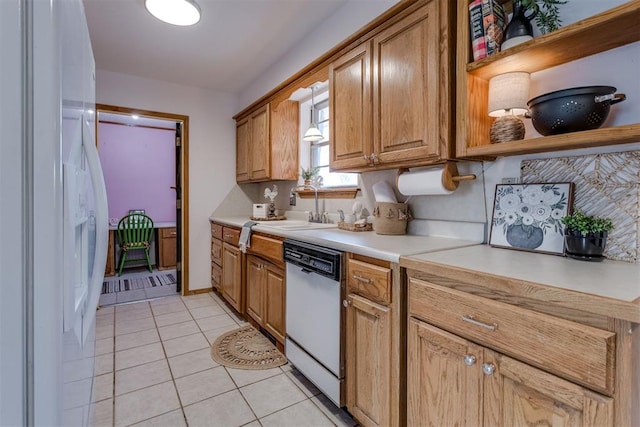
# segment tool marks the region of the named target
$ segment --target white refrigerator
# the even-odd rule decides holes
[[[0,425],[47,425],[84,426],[88,424],[94,368],[95,318],[103,279],[108,241],[108,217],[105,187],[95,142],[95,66],[82,0],[1,0],[0,5],[0,106],[0,279],[3,283],[0,298]]]

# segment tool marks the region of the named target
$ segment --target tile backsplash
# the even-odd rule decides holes
[[[615,228],[609,233],[605,254],[607,258],[630,262],[638,262],[640,250],[640,151],[629,151],[625,152],[596,154],[578,156],[531,160],[522,160],[521,165],[521,175],[523,183],[544,182],[575,182],[574,207],[590,215],[604,216],[612,219]]]

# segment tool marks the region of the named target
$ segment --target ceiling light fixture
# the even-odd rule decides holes
[[[321,131],[316,127],[314,119],[315,118],[314,109],[315,109],[314,94],[315,85],[311,86],[312,91],[311,106],[311,124],[309,128],[306,132],[303,138],[304,141],[316,142],[322,140],[324,137]]]
[[[199,22],[201,16],[200,9],[194,0],[145,0],[145,7],[153,16],[162,21],[173,25],[182,26],[186,26],[193,25]]]

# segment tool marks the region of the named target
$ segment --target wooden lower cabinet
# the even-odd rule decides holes
[[[346,322],[346,359],[347,407],[350,413],[365,427],[390,425],[392,391],[390,386],[391,378],[391,355],[392,351],[391,332],[391,312],[390,308],[380,305],[358,295],[350,293],[347,297]]]
[[[233,308],[240,313],[244,313],[243,288],[242,278],[243,266],[243,262],[242,253],[239,248],[224,241],[222,248],[222,279],[221,281],[222,295]]]
[[[158,229],[158,246],[159,258],[158,269],[161,270],[176,268],[177,258],[177,230],[174,226],[169,228],[162,228]]]
[[[583,387],[484,347],[475,344],[465,339],[410,317],[408,326],[407,403],[408,408],[407,421],[408,426],[440,426],[445,425],[470,426],[518,426],[541,425],[559,427],[567,426],[598,427],[614,426],[613,400]]]
[[[247,255],[246,298],[247,304],[246,313],[280,342],[284,345],[285,335],[285,302],[286,292],[285,270],[259,257]]]
[[[477,427],[482,425],[481,400],[482,391],[481,376],[481,364],[476,360],[482,352],[481,347],[425,323],[410,319],[408,324],[407,403],[407,426],[441,426]],[[474,357],[472,366],[467,366],[465,357]]]
[[[105,277],[110,276],[115,276],[115,230],[109,230],[108,237],[108,242],[107,255],[105,269]]]
[[[284,344],[286,331],[285,314],[286,283],[284,270],[273,265],[267,262],[266,282],[265,309],[264,328],[276,338],[280,343]]]

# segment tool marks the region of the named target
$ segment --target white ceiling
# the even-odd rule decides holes
[[[273,64],[307,34],[348,1],[346,0],[196,0],[202,11],[201,21],[192,27],[179,27],[163,23],[152,17],[145,9],[143,0],[83,0],[96,62],[96,68],[160,80],[235,93],[239,92]]]

